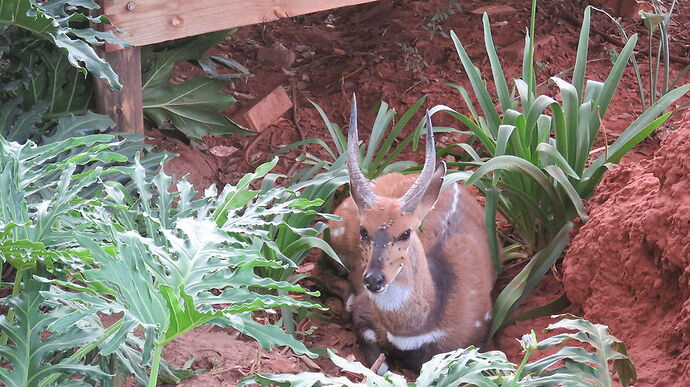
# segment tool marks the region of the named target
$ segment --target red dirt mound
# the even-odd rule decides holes
[[[638,368],[640,386],[676,386],[690,378],[690,115],[686,112],[679,127],[669,133],[652,159],[624,165],[610,173],[589,203],[590,219],[579,231],[572,242],[564,261],[564,285],[570,301],[581,307],[586,318],[595,322],[609,325],[611,332],[626,343],[631,357]]]

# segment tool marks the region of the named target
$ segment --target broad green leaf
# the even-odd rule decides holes
[[[61,360],[51,361],[56,351],[65,353],[97,339],[96,332],[87,328],[83,329],[76,324],[71,325],[65,329],[58,332],[53,332],[48,336],[42,335],[49,325],[65,312],[63,309],[53,309],[47,312],[41,310],[44,299],[40,296],[40,290],[45,290],[48,286],[27,277],[25,291],[18,297],[6,299],[5,303],[14,313],[16,317],[14,322],[9,321],[6,315],[0,316],[0,330],[11,339],[12,344],[0,346],[0,356],[11,365],[12,369],[0,368],[0,379],[7,387],[15,387],[38,386],[40,382],[49,377],[57,374],[76,375],[85,375],[90,378],[99,379],[108,376],[95,366],[82,364],[68,358]]]
[[[30,31],[40,38],[48,40],[67,53],[69,62],[76,68],[84,72],[88,71],[97,77],[105,79],[113,89],[120,90],[122,86],[119,82],[117,75],[107,63],[97,55],[94,49],[83,40],[71,38],[68,34],[74,32],[69,23],[71,17],[65,15],[62,9],[67,2],[63,1],[49,1],[41,3],[27,0],[5,0],[0,2],[0,24],[10,24]],[[80,2],[79,6],[89,9],[95,9],[99,6],[92,2]],[[110,40],[111,35],[99,35],[100,41]],[[59,9],[60,14],[52,14]],[[112,40],[113,44],[118,42]]]
[[[178,288],[177,291],[172,287],[165,285],[159,287],[162,297],[166,301],[170,318],[170,324],[165,334],[163,344],[166,344],[180,335],[192,329],[215,319],[223,316],[222,312],[217,310],[213,311],[200,312],[196,308],[195,302],[191,296],[185,293],[182,287]]]
[[[424,364],[415,385],[419,387],[473,385],[479,387],[492,387],[500,385],[501,380],[515,371],[515,365],[509,362],[503,353],[496,351],[481,353],[473,346],[466,349],[461,349],[451,352],[434,356],[431,360]]]
[[[186,60],[198,60],[202,58],[204,52],[221,42],[234,30],[214,32],[196,37],[182,46],[164,51],[156,55],[143,75],[143,106],[145,114],[161,129],[169,128],[168,120],[177,129],[194,139],[200,139],[207,135],[236,134],[249,134],[253,133],[230,120],[221,113],[236,101],[233,97],[220,93],[219,90],[226,85],[226,82],[202,76],[197,76],[191,80],[175,85],[168,84],[172,74],[172,69],[176,62]]]
[[[152,327],[162,333],[166,332],[170,323],[169,314],[164,300],[155,285],[154,280],[146,269],[145,264],[149,257],[143,244],[131,234],[115,234],[110,229],[110,237],[116,244],[116,256],[112,255],[90,239],[78,234],[74,236],[84,248],[88,249],[100,264],[98,268],[83,271],[84,279],[88,282],[93,282],[91,286],[99,286],[103,290],[114,297],[114,301],[126,306],[126,314],[132,317],[141,325],[145,327]],[[146,339],[154,340],[153,336]]]
[[[45,102],[37,103],[31,107],[29,111],[22,111],[21,106],[21,102],[18,98],[3,103],[0,107],[0,135],[8,141],[14,141],[22,143],[28,139],[39,130],[37,126],[42,120],[43,114],[48,110],[49,106]]]
[[[98,132],[103,133],[109,129],[115,127],[115,124],[109,116],[95,113],[87,111],[85,115],[78,116],[70,115],[62,118],[58,120],[58,124],[53,133],[48,136],[43,136],[44,142],[52,142],[65,140],[69,138],[82,136]]]
[[[301,342],[296,339],[292,336],[284,332],[278,327],[271,325],[263,325],[253,320],[249,314],[244,314],[235,317],[237,318],[227,320],[233,327],[242,333],[255,339],[263,349],[270,350],[272,346],[288,346],[297,354],[302,355],[306,355],[312,358],[318,357],[312,352]]]
[[[206,135],[241,134],[253,133],[235,123],[220,113],[235,102],[235,98],[218,92],[226,83],[201,76],[198,76],[191,80],[178,85],[165,87],[148,87],[143,90],[144,103],[143,107],[147,116],[153,120],[159,128],[165,129],[167,120],[171,121],[174,127],[194,139],[200,139]]]

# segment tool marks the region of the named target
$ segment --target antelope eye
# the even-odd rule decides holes
[[[408,229],[402,233],[399,237],[399,240],[402,241],[408,240],[410,236],[412,230]]]
[[[369,235],[367,231],[364,227],[360,226],[360,235],[362,240],[367,240],[369,239]]]

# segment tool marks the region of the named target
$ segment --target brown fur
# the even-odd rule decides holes
[[[369,209],[359,211],[352,198],[346,199],[334,212],[344,220],[331,222],[331,244],[350,271],[348,278],[354,297],[352,308],[357,333],[366,328],[374,330],[377,335],[379,348],[401,353],[411,361],[401,363],[408,368],[417,368],[434,354],[483,343],[490,325],[491,299],[490,295],[495,277],[485,232],[483,207],[462,186],[450,187],[438,194],[442,174],[437,171],[436,186],[432,183],[418,208],[413,213],[404,213],[400,208],[399,199],[416,180],[417,175],[387,174],[372,181],[372,188],[379,200]],[[404,307],[393,311],[380,310],[363,285],[363,274],[373,266],[371,243],[360,238],[360,224],[371,236],[378,231],[378,237],[392,242],[376,252],[380,255],[379,267],[388,282],[411,288],[411,295]],[[395,336],[418,336],[434,330],[443,330],[445,336],[431,344],[414,351],[399,351],[385,338],[388,332]],[[408,229],[412,231],[407,241],[397,239]],[[376,358],[376,354],[367,354],[367,362]],[[364,353],[375,351],[369,344]],[[457,195],[456,207],[453,213],[453,203]]]

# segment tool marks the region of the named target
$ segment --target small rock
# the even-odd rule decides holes
[[[592,2],[598,5],[609,10],[618,15],[624,18],[640,19],[639,12],[641,8],[641,4],[636,0],[598,0]]]
[[[480,7],[470,12],[474,14],[481,15],[486,12],[490,15],[496,15],[512,13],[516,12],[516,9],[510,6],[506,5],[496,4],[498,5],[489,5]]]
[[[217,157],[228,157],[234,154],[234,153],[239,149],[233,146],[219,145],[215,146],[210,149],[210,153]]]
[[[274,90],[247,109],[242,115],[243,120],[255,131],[260,132],[274,122],[292,107],[292,102],[282,86],[278,86]]]

